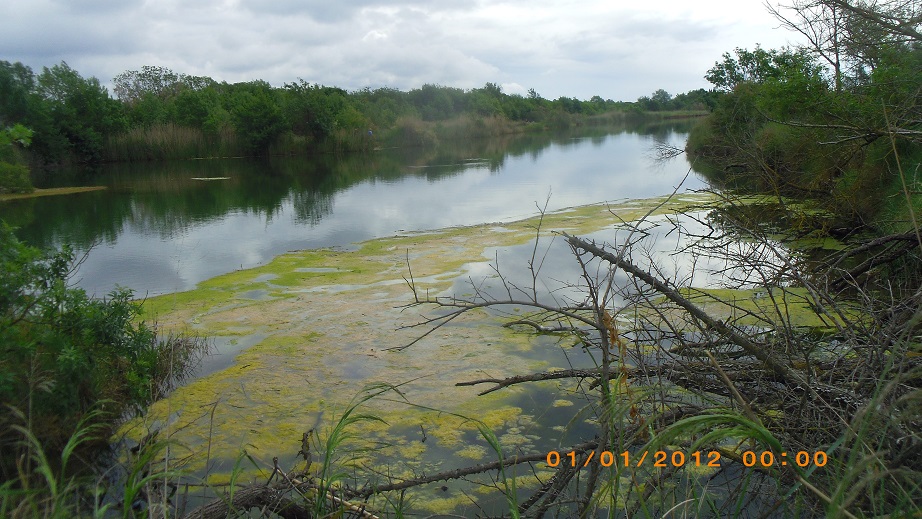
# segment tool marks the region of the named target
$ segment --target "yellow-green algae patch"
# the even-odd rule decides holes
[[[817,305],[806,289],[797,287],[786,287],[769,290],[765,288],[747,289],[717,289],[687,288],[680,291],[687,299],[700,307],[713,317],[724,320],[730,320],[740,325],[763,326],[766,319],[771,322],[787,322],[790,326],[804,328],[832,328],[837,323],[841,324],[841,317],[837,312],[825,311],[821,305]],[[845,317],[851,320],[860,319],[862,313],[842,302],[840,309]]]
[[[393,467],[393,474],[411,474],[451,468],[474,461],[489,461],[494,454],[478,433],[473,417],[495,431],[505,450],[537,449],[539,429],[514,401],[526,389],[516,386],[478,398],[483,387],[456,387],[455,383],[480,378],[503,378],[531,370],[564,368],[521,356],[537,346],[532,334],[501,327],[499,320],[480,310],[465,314],[401,352],[387,349],[411,343],[427,329],[413,327],[434,309],[409,306],[414,300],[406,282],[408,256],[418,291],[434,295],[448,289],[467,265],[483,261],[485,249],[526,243],[535,237],[538,217],[517,222],[495,223],[396,236],[364,242],[354,251],[323,249],[287,253],[258,268],[232,272],[203,282],[194,290],[152,298],[145,302],[146,316],[156,318],[165,332],[197,332],[208,336],[260,338],[258,342],[238,354],[231,366],[180,387],[168,398],[153,405],[146,416],[131,424],[133,436],[142,436],[152,423],[162,427],[161,438],[168,437],[189,449],[184,468],[204,475],[207,459],[234,460],[241,450],[266,463],[277,455],[282,463],[294,464],[303,432],[313,429],[323,438],[367,383],[386,383],[399,387],[400,393],[389,392],[368,402],[361,410],[385,421],[363,421],[353,426],[354,438],[343,446],[343,452],[352,452],[351,464]],[[541,227],[544,233],[563,229],[575,234],[589,234],[641,216],[666,199],[656,199],[577,207],[545,215]],[[711,199],[703,194],[666,201],[655,213],[673,212]],[[547,402],[548,412],[565,412],[562,402]],[[209,479],[216,482],[226,479],[226,471],[210,471]],[[425,507],[439,508],[426,499]]]

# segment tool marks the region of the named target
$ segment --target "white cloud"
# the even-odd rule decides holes
[[[386,86],[407,89],[431,83],[472,89],[490,81],[506,86],[506,92],[521,93],[533,87],[546,98],[565,96],[587,99],[593,95],[629,101],[660,88],[676,93],[707,86],[701,76],[724,52],[761,43],[767,47],[778,47],[789,38],[757,1],[719,0],[693,4],[671,0],[656,0],[628,5],[609,1],[536,1],[361,0],[349,2],[285,0],[266,2],[252,0],[156,1],[128,0],[33,0],[9,4],[0,23],[0,60],[21,61],[37,70],[64,60],[86,76],[96,76],[105,83],[124,70],[153,64],[229,82],[263,79],[277,86],[300,78],[349,89]]]

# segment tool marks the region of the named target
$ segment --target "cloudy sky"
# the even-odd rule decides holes
[[[531,87],[545,98],[601,96],[608,99],[633,101],[662,87],[672,94],[709,86],[701,76],[723,53],[737,47],[778,47],[794,40],[793,34],[780,29],[759,0],[520,0],[495,1],[477,0],[22,0],[4,2],[0,24],[0,60],[21,61],[36,70],[64,61],[85,76],[95,76],[108,85],[116,74],[146,65],[164,66],[179,72],[231,82],[263,79],[277,86],[302,78],[310,82],[353,89],[388,86],[405,90],[432,83],[469,89],[490,82],[499,83],[507,93],[524,93]]]

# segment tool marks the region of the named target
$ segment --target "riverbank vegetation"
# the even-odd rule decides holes
[[[811,2],[797,0],[790,8],[773,11],[782,23],[807,37],[809,43],[799,48],[735,50],[709,70],[706,76],[722,94],[713,112],[691,134],[687,150],[710,166],[709,177],[721,183],[784,195],[817,200],[841,218],[832,231],[846,233],[869,227],[888,233],[908,231],[922,208],[918,173],[922,157],[922,37],[918,31],[918,12],[891,1],[872,6],[835,0]]]
[[[33,192],[33,187],[29,175],[29,170],[20,150],[31,143],[32,132],[19,123],[11,127],[5,128],[0,127],[0,196],[7,193],[26,194]]]
[[[5,517],[58,516],[86,508],[87,478],[92,479],[95,460],[110,449],[108,440],[119,423],[140,412],[184,379],[195,360],[207,352],[204,340],[183,336],[158,337],[157,328],[139,320],[141,304],[127,291],[116,291],[105,299],[89,299],[83,290],[66,285],[75,261],[69,249],[49,254],[20,243],[4,223],[0,229],[0,403],[0,423],[4,423],[0,437],[0,515]]]
[[[588,100],[563,97],[553,100],[545,99],[532,89],[527,95],[507,94],[494,82],[470,90],[430,84],[405,92],[390,88],[364,89],[352,92],[299,80],[277,87],[260,80],[231,84],[206,77],[184,75],[162,67],[147,66],[120,74],[114,80],[113,98],[97,78],[85,78],[64,62],[36,73],[21,63],[0,62],[0,126],[22,125],[35,133],[28,157],[34,165],[136,161],[335,151],[358,151],[391,146],[429,146],[461,138],[473,138],[611,122],[648,114],[664,117],[680,112],[704,113],[714,102],[714,93],[700,90],[674,96],[662,90],[628,103],[595,96]]]

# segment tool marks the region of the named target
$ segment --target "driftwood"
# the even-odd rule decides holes
[[[347,493],[351,498],[366,499],[375,494],[405,489],[439,481],[458,479],[503,468],[526,463],[543,462],[547,461],[547,451],[536,454],[506,457],[501,461],[475,465],[454,470],[442,472],[423,477],[409,479],[396,483],[384,485],[377,485]],[[700,410],[696,407],[691,405],[684,405],[675,408],[665,413],[656,420],[662,426],[669,425],[682,418]],[[568,453],[573,452],[577,455],[582,455],[600,447],[598,439],[594,439],[569,447],[557,449],[562,453]],[[651,424],[627,426],[624,432],[624,437],[632,437],[647,430],[643,427]],[[565,469],[566,463],[561,463],[561,469]]]
[[[285,496],[291,489],[305,489],[316,492],[315,485],[310,485],[291,476],[284,475],[277,483],[251,485],[238,488],[231,498],[221,498],[195,509],[185,516],[186,519],[217,519],[258,508],[266,515],[275,514],[286,519],[312,518],[310,510]],[[376,494],[402,490],[435,482],[462,478],[521,464],[547,461],[547,452],[535,454],[507,457],[500,461],[475,465],[384,485],[370,486],[360,490],[343,492],[351,499],[366,499]],[[524,512],[542,502],[537,510],[539,514],[553,504],[555,499],[579,470],[588,453],[600,447],[599,441],[595,439],[559,450],[564,453],[573,452],[580,461],[575,468],[562,462],[557,473],[544,484],[531,498],[520,505],[520,510]],[[351,516],[368,519],[378,519],[375,515],[338,497],[329,496]],[[672,410],[659,418],[662,425],[668,425],[696,410],[693,406],[684,406]],[[633,424],[625,429],[625,436],[633,437],[644,428]]]
[[[232,498],[224,497],[212,501],[193,510],[186,515],[185,519],[221,519],[232,516],[234,512],[245,512],[255,508],[263,509],[268,513],[276,514],[285,519],[297,519],[311,517],[310,512],[301,504],[295,502],[284,496],[288,485],[278,484],[255,484],[237,489],[233,494]]]
[[[543,461],[547,459],[547,452],[524,456],[512,456],[496,462],[479,464],[454,470],[437,473],[429,476],[409,479],[393,484],[373,486],[350,494],[361,499],[366,499],[372,495],[391,491],[402,490],[434,482],[452,480],[520,464]],[[574,452],[581,454],[598,447],[598,441],[593,440],[568,448],[564,452]]]
[[[298,479],[296,476],[283,473],[277,465],[269,482],[241,487],[234,492],[232,498],[228,496],[219,498],[194,510],[185,516],[185,519],[220,519],[259,508],[261,517],[277,515],[285,519],[313,519],[315,515],[300,503],[287,497],[292,490],[303,497],[302,503],[308,503],[319,494],[320,488],[316,484]],[[324,497],[335,505],[337,517],[349,517],[365,519],[381,519],[365,509],[365,504],[353,504],[327,490]],[[275,476],[279,476],[275,483],[270,483]]]

